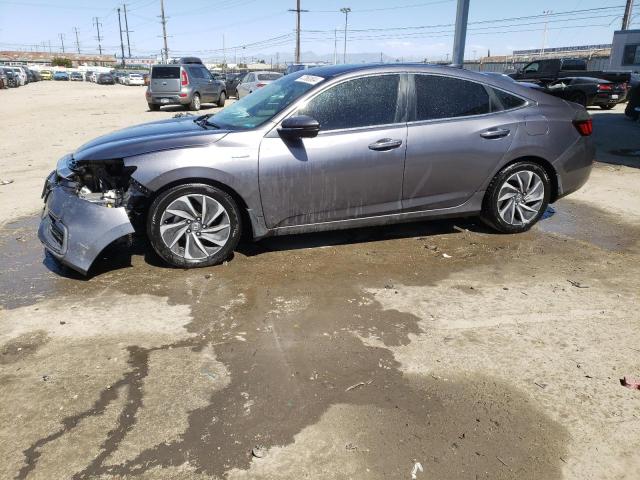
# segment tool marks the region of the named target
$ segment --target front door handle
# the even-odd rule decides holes
[[[494,129],[490,129],[482,132],[480,134],[481,137],[488,139],[492,139],[504,137],[510,134],[510,129],[494,128]]]
[[[369,145],[368,148],[375,151],[386,151],[394,149],[399,147],[403,144],[402,140],[397,139],[383,138]]]

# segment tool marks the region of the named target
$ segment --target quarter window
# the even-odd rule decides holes
[[[358,78],[347,81],[334,86],[316,96],[297,112],[300,115],[309,115],[318,121],[322,131],[350,128],[384,125],[396,123],[398,101],[399,75],[394,74]]]
[[[415,75],[416,111],[416,121],[460,117],[490,113],[492,109],[490,98],[484,86],[478,83],[457,78],[435,75]]]
[[[501,90],[493,89],[495,94],[502,106],[504,110],[508,110],[520,107],[525,105],[526,101],[518,97],[508,93]]]

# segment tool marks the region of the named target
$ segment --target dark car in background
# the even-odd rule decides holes
[[[27,72],[29,80],[29,82],[36,82],[41,81],[41,77],[38,71],[28,69]]]
[[[229,73],[225,75],[225,82],[227,94],[230,96],[237,96],[237,87],[240,82],[246,73]]]
[[[630,118],[634,120],[640,119],[640,84],[637,84],[629,91],[628,96],[628,103],[625,110],[625,115]]]
[[[78,71],[73,71],[75,72],[71,72],[69,76],[71,82],[72,81],[84,81],[84,78],[82,73]]]
[[[115,79],[113,75],[109,73],[101,73],[96,75],[96,82],[97,84],[106,85],[114,85],[115,83]]]
[[[220,107],[224,106],[227,96],[225,82],[214,79],[209,71],[202,63],[200,59],[193,57],[186,57],[169,64],[152,65],[150,83],[146,93],[147,102],[150,110],[155,111],[159,110],[161,106],[170,105],[182,105],[193,111],[200,110],[202,103],[215,103]]]
[[[7,79],[7,86],[12,88],[16,88],[20,86],[20,82],[16,72],[11,68],[5,67],[0,67],[0,71],[1,71],[6,75]]]
[[[58,81],[69,81],[69,75],[65,72],[55,72],[53,76],[53,80]]]
[[[8,89],[9,87],[8,82],[8,78],[3,69],[0,68],[0,88],[3,89]]]
[[[169,264],[183,269],[218,264],[230,257],[244,231],[255,239],[298,233],[391,224],[437,217],[478,216],[496,231],[515,234],[530,229],[543,215],[548,205],[582,187],[589,178],[595,155],[591,118],[583,107],[509,81],[455,68],[413,64],[342,65],[299,71],[274,81],[214,115],[186,116],[139,125],[92,140],[59,160],[56,169],[47,178],[42,195],[46,205],[38,235],[48,251],[62,262],[84,274],[108,244],[135,231],[144,232],[158,255]]]
[[[545,91],[550,94],[569,101],[577,103],[585,107],[597,106],[603,109],[610,109],[626,99],[627,92],[625,84],[614,83],[606,80],[587,77],[566,77],[550,83],[545,86]]]

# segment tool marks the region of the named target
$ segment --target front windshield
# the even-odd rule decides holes
[[[316,85],[325,80],[325,78],[300,72],[285,76],[250,94],[226,108],[212,117],[212,123],[222,129],[241,130],[254,128],[261,125],[276,115]]]

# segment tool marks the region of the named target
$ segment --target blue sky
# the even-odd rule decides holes
[[[339,12],[341,7],[350,6],[348,52],[353,53],[382,53],[392,57],[444,59],[451,50],[453,39],[451,24],[455,21],[456,0],[302,0],[302,8],[310,11],[302,14],[302,51],[326,54],[334,52],[334,29],[338,29],[338,53],[342,53],[344,14]],[[610,43],[613,31],[620,26],[624,0],[471,0],[466,58],[485,55],[490,48],[492,54],[506,54],[515,49],[541,48],[543,41],[544,11],[550,11],[546,47],[588,44]],[[279,51],[280,60],[291,59],[294,49],[295,15],[286,9],[295,8],[295,0],[165,0],[165,10],[168,17],[169,50],[175,54],[194,54],[210,58],[222,57],[223,35],[228,59],[239,57],[269,57]],[[115,8],[123,4],[113,0],[90,2],[84,0],[0,0],[0,50],[31,49],[33,45],[51,42],[54,49],[60,49],[59,33],[63,33],[66,51],[75,51],[75,34],[73,28],[77,27],[82,52],[97,52],[96,32],[92,24],[93,17],[101,17],[104,52],[111,54],[119,52],[118,20]],[[132,54],[157,54],[162,47],[159,0],[128,0],[129,24]],[[635,13],[633,26],[640,29],[640,4]],[[535,15],[540,17],[504,20]],[[584,10],[570,14],[562,12]]]

